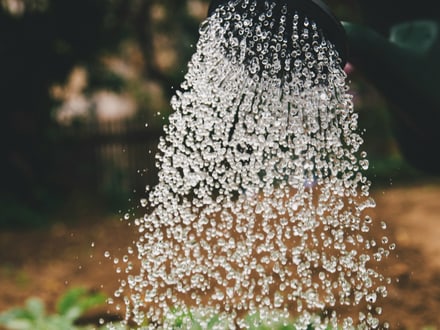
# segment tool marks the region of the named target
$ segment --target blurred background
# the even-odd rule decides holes
[[[168,102],[184,78],[187,63],[195,49],[198,38],[198,26],[206,16],[209,2],[201,0],[0,0],[0,109],[1,113],[0,250],[0,273],[18,288],[29,288],[30,276],[20,268],[32,248],[52,250],[46,257],[54,255],[57,244],[68,241],[79,249],[79,236],[92,240],[84,231],[106,226],[111,230],[117,230],[109,220],[136,209],[146,190],[156,182],[155,154],[158,141],[171,110]],[[438,179],[430,173],[416,168],[403,156],[395,135],[393,113],[387,99],[356,66],[348,66],[349,80],[370,164],[368,175],[377,191],[384,191],[398,185],[403,198],[390,200],[392,210],[410,202],[404,198],[414,193],[410,187],[427,183],[436,187],[429,196],[439,201]],[[403,0],[396,11],[393,1],[328,0],[328,4],[340,20],[368,24],[386,37],[393,23],[433,13],[434,1],[425,1],[423,13]],[[28,240],[28,249],[19,248],[13,253],[8,253],[18,237]],[[90,253],[74,249],[70,253],[71,258]],[[59,291],[59,286],[44,287],[53,294]],[[440,303],[440,292],[433,299]],[[438,219],[437,210],[429,214]],[[86,224],[85,230],[73,226]],[[46,246],[44,242],[52,239],[54,243]],[[38,238],[28,233],[37,230]],[[400,273],[409,273],[408,269],[400,269]]]
[[[100,212],[114,212],[128,207],[128,199],[136,199],[144,194],[145,186],[155,184],[154,155],[159,136],[170,112],[169,100],[184,78],[187,64],[198,38],[198,25],[206,17],[208,2],[200,0],[74,0],[0,0],[0,94],[2,118],[1,123],[1,147],[0,227],[22,227],[44,225],[60,212],[74,217],[85,210]],[[369,154],[373,175],[385,179],[407,176],[409,169],[399,154],[390,129],[390,117],[386,103],[380,94],[355,70],[350,75],[351,85],[365,140],[365,147]],[[338,17],[344,20],[362,22],[361,6],[354,1],[327,1]]]
[[[0,91],[2,117],[2,168],[1,173],[0,226],[13,227],[41,225],[49,221],[53,213],[64,209],[72,215],[84,208],[114,212],[127,206],[127,199],[145,191],[145,185],[155,183],[154,155],[157,142],[170,110],[169,103],[170,97],[183,79],[186,66],[198,37],[198,24],[206,15],[208,3],[200,1],[171,1],[81,0],[77,1],[49,0],[2,0],[0,7]]]

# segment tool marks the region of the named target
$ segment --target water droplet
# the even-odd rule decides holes
[[[273,2],[263,2],[261,8],[254,0],[231,1],[217,9],[200,27],[200,38],[180,89],[171,102],[173,110],[163,136],[159,142],[157,156],[158,184],[146,188],[147,197],[140,200],[140,207],[148,207],[146,215],[129,222],[138,229],[139,237],[122,260],[123,267],[115,267],[117,273],[127,273],[114,297],[123,300],[127,310],[126,318],[138,324],[163,322],[163,328],[173,328],[172,315],[167,306],[174,306],[204,317],[218,315],[231,324],[244,325],[242,316],[246,310],[254,311],[269,327],[277,320],[295,318],[295,327],[306,329],[311,322],[321,329],[336,324],[350,328],[376,328],[380,322],[367,309],[357,320],[339,315],[335,309],[339,301],[344,305],[358,305],[363,300],[372,305],[383,292],[375,291],[382,275],[369,268],[370,260],[382,261],[388,252],[371,238],[372,218],[363,213],[377,204],[369,195],[370,183],[362,172],[369,167],[366,152],[360,152],[363,140],[358,130],[358,119],[334,45],[320,33],[318,24],[297,12],[290,23],[288,9]],[[332,310],[331,316],[312,315],[317,310]],[[122,217],[129,221],[131,211]],[[382,245],[390,244],[382,238]]]

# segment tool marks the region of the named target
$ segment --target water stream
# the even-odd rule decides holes
[[[202,329],[240,329],[265,324],[273,328],[288,321],[298,329],[355,328],[365,329],[382,327],[379,303],[387,294],[389,280],[374,269],[391,252],[387,238],[377,243],[367,236],[373,221],[367,210],[376,206],[369,193],[371,183],[363,174],[368,164],[357,125],[358,120],[337,51],[315,23],[297,13],[292,20],[287,20],[287,8],[268,1],[264,12],[257,11],[255,1],[243,0],[221,7],[201,25],[197,49],[190,62],[185,80],[171,102],[174,110],[160,142],[157,158],[159,182],[142,202],[146,215],[133,220],[139,232],[133,255],[124,258],[126,276],[114,296],[123,298],[127,318],[143,329],[171,329],[177,324],[189,330],[196,317]],[[339,315],[339,306],[364,308],[356,316]]]

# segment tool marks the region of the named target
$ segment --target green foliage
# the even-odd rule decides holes
[[[174,309],[166,322],[173,324],[172,329],[175,330],[185,329],[196,330],[223,330],[230,329],[229,324],[218,315],[215,315],[209,319],[200,316],[197,310],[191,311],[183,311],[179,309]],[[255,313],[253,314],[247,315],[245,319],[246,329],[253,330],[295,330],[297,329],[292,320],[281,320],[276,324],[269,325],[262,321],[259,313]],[[307,330],[315,330],[314,326],[311,323],[307,328]],[[332,330],[333,328],[329,325],[326,330]]]
[[[37,298],[32,298],[28,299],[24,307],[10,310],[0,314],[0,326],[4,326],[8,330],[88,330],[97,329],[96,326],[79,326],[74,323],[87,311],[106,302],[103,294],[91,293],[82,288],[73,288],[65,293],[58,301],[56,307],[56,313],[51,315],[47,314],[45,306],[41,300]],[[210,318],[202,317],[196,310],[192,311],[188,310],[186,311],[175,308],[169,316],[166,323],[171,324],[173,330],[185,329],[188,330],[200,330],[229,329],[230,325],[217,314]],[[297,330],[293,322],[288,320],[280,321],[278,325],[268,325],[261,321],[259,313],[255,313],[246,317],[245,321],[247,329],[254,330]],[[109,326],[104,326],[98,329],[128,330],[128,328],[118,323]],[[306,330],[313,330],[314,326],[310,325]],[[333,329],[328,326],[327,330]]]
[[[44,304],[39,298],[31,298],[27,300],[24,307],[10,310],[0,314],[0,325],[9,330],[83,330],[96,328],[91,326],[80,327],[75,325],[75,321],[88,310],[105,302],[105,297],[99,293],[91,293],[82,288],[73,288],[65,293],[59,300],[57,304],[57,309],[55,314],[48,314]]]
[[[82,288],[75,288],[70,290],[62,296],[58,302],[57,306],[57,310],[58,314],[67,316],[71,319],[76,319],[80,316],[85,312],[93,307],[103,304],[105,301],[105,297],[101,294],[90,294],[86,289]]]
[[[179,329],[202,330],[209,330],[222,328],[223,329],[229,328],[225,325],[222,326],[222,322],[217,314],[211,318],[207,320],[199,317],[197,314],[193,314],[190,310],[185,312],[177,309],[172,311],[172,317],[173,329],[177,330]]]
[[[246,322],[249,330],[296,330],[296,327],[292,324],[288,324],[291,323],[287,321],[275,326],[274,325],[270,326],[261,321],[259,313],[253,313],[255,314],[248,315],[246,318]],[[312,329],[306,329],[309,330],[314,330]]]

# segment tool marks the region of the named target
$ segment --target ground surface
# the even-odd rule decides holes
[[[0,311],[22,304],[30,296],[39,296],[52,308],[57,297],[70,287],[83,286],[93,290],[103,291],[110,296],[118,286],[118,277],[114,271],[112,260],[103,256],[105,251],[122,256],[136,236],[135,229],[116,219],[100,219],[92,216],[74,225],[55,225],[49,229],[23,233],[11,232],[0,232]],[[421,183],[375,190],[374,194],[377,204],[375,219],[378,223],[383,220],[388,223],[388,237],[398,244],[395,253],[384,265],[384,272],[395,277],[384,306],[384,318],[390,322],[392,329],[436,329],[440,329],[440,183]],[[382,231],[376,235],[383,235]]]

